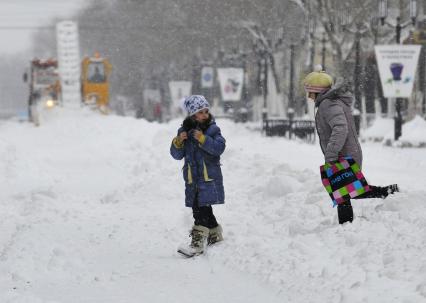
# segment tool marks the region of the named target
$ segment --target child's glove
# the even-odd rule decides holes
[[[174,141],[172,141],[175,147],[179,149],[183,147],[184,143],[184,142],[187,138],[187,133],[185,132],[183,132],[181,133],[172,140]]]
[[[206,139],[206,138],[202,131],[201,131],[197,129],[195,130],[194,131],[193,136],[200,144],[204,144],[204,143]]]
[[[178,136],[174,138],[172,142],[175,147],[175,148],[180,149],[183,147],[183,141],[180,140],[179,136]]]

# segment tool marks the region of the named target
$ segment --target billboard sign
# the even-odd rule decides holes
[[[383,92],[385,98],[407,98],[411,97],[421,46],[419,45],[375,45],[375,51]]]

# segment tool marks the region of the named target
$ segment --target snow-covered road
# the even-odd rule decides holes
[[[47,117],[39,128],[10,121],[0,123],[0,302],[59,302],[63,303],[88,302],[116,303],[121,302],[267,302],[426,302],[426,203],[426,149],[398,149],[370,143],[364,145],[364,173],[372,184],[399,183],[404,192],[384,200],[362,200],[354,202],[355,220],[353,224],[337,225],[337,216],[321,184],[318,172],[322,157],[318,146],[279,138],[266,138],[242,125],[223,120],[217,121],[228,143],[222,159],[227,204],[215,207],[215,213],[224,229],[225,241],[209,249],[205,255],[192,259],[183,259],[175,253],[178,244],[189,241],[188,231],[192,223],[191,210],[183,207],[182,163],[170,158],[169,145],[180,121],[162,125],[129,118],[97,115],[86,110],[67,108],[58,110]]]

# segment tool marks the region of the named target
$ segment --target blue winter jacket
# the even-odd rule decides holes
[[[206,206],[214,204],[224,204],[224,194],[223,179],[220,164],[220,155],[225,151],[225,139],[222,137],[220,129],[213,120],[204,132],[205,140],[201,145],[193,136],[193,130],[189,131],[188,138],[180,149],[173,141],[170,148],[170,152],[173,158],[177,160],[185,159],[183,170],[183,176],[185,183],[185,205],[188,207],[193,207],[197,192],[198,194],[198,206]],[[181,127],[178,131],[178,135],[185,130]]]

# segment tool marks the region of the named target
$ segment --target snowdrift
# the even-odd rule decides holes
[[[0,302],[59,302],[63,303],[88,302],[245,302],[422,302],[426,300],[426,222],[425,185],[426,175],[426,162],[423,149],[398,149],[371,143],[364,143],[364,173],[371,184],[399,183],[403,192],[383,200],[354,201],[355,220],[352,224],[338,225],[336,212],[321,184],[319,172],[323,159],[318,146],[279,138],[266,138],[240,124],[218,120],[227,144],[222,163],[227,204],[213,208],[224,229],[225,241],[209,249],[205,255],[189,260],[177,256],[176,249],[181,242],[189,241],[188,231],[192,223],[191,210],[184,208],[184,186],[181,174],[182,163],[171,159],[168,146],[180,123],[176,120],[166,124],[149,123],[143,120],[112,116],[101,116],[84,109],[60,108],[39,128],[11,121],[0,124],[0,182],[2,186],[0,204]]]

